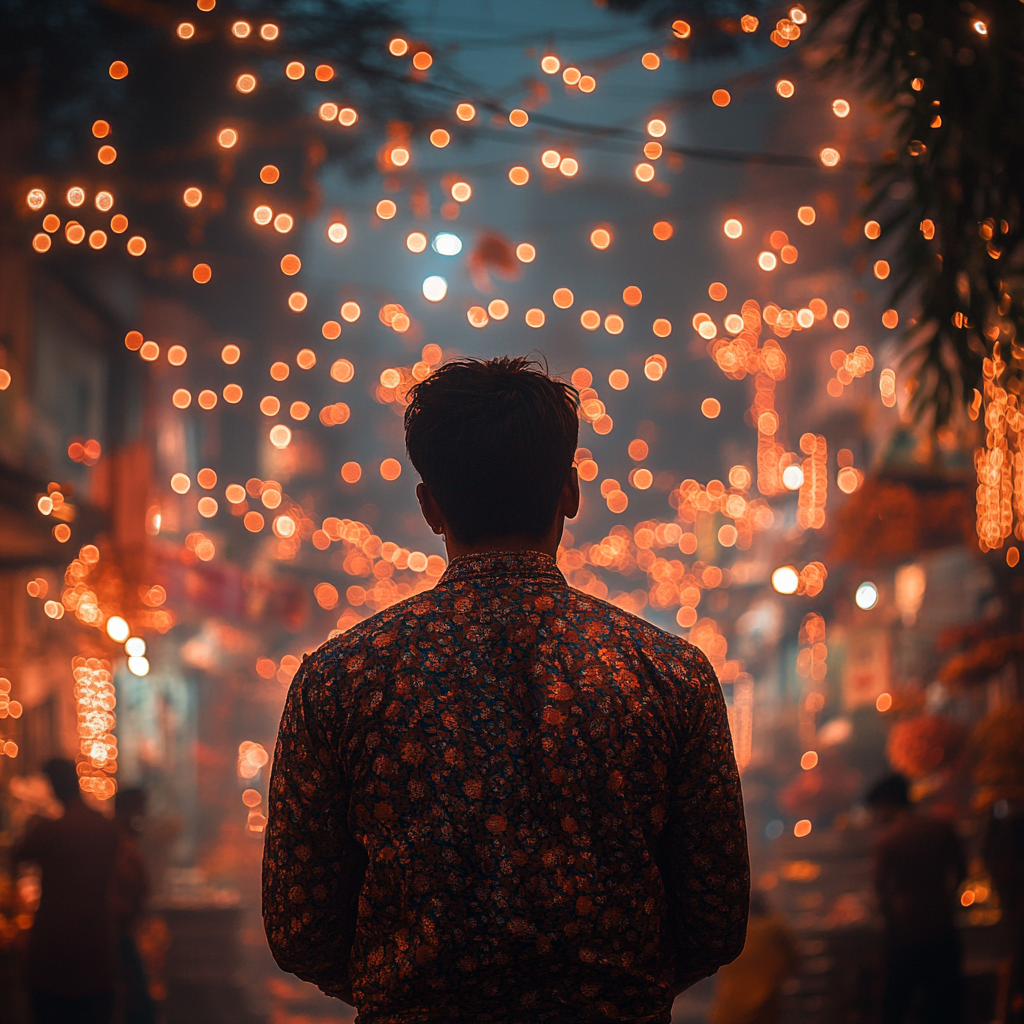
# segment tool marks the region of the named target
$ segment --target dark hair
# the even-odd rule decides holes
[[[544,537],[552,527],[559,497],[571,469],[578,440],[578,393],[573,386],[550,376],[546,366],[526,357],[503,357],[487,360],[465,359],[446,363],[410,390],[405,417],[406,448],[413,464],[440,507],[455,538],[466,544],[519,534],[535,541]]]
[[[146,812],[147,798],[147,793],[145,789],[140,787],[127,787],[118,791],[115,798],[115,816],[126,821],[144,816]]]
[[[908,782],[904,776],[897,774],[892,774],[881,779],[871,788],[866,797],[866,802],[869,806],[877,808],[904,808],[910,806]]]
[[[75,762],[66,758],[51,758],[42,767],[42,772],[48,779],[55,796],[62,803],[66,804],[71,800],[80,798],[80,787]]]

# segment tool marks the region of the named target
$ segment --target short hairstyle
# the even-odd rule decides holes
[[[572,466],[579,433],[578,392],[572,385],[551,376],[546,366],[528,358],[506,356],[487,360],[465,359],[445,363],[410,390],[404,422],[407,450],[411,461],[443,513],[455,538],[466,544],[511,536],[524,536],[534,541],[545,537],[553,524],[559,498]]]
[[[66,804],[71,800],[80,797],[80,789],[75,762],[67,758],[51,758],[42,767],[42,771],[49,781],[55,796],[62,803]]]
[[[140,787],[126,787],[118,791],[115,798],[115,817],[127,821],[144,816],[146,812],[147,800],[147,793],[145,789]]]
[[[905,777],[899,774],[892,774],[881,779],[871,788],[866,797],[866,803],[870,806],[876,808],[905,808],[910,806],[909,791],[908,783]]]

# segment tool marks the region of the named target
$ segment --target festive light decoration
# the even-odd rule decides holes
[[[198,348],[190,363],[185,347],[158,333],[152,341],[137,331],[129,332],[125,347],[173,382],[161,395],[162,413],[173,417],[196,416],[216,410],[220,399],[252,416],[261,411],[259,445],[280,466],[298,465],[309,430],[329,429],[353,447],[329,471],[344,495],[361,495],[369,485],[407,485],[402,461],[382,451],[376,455],[357,449],[358,439],[369,435],[358,400],[336,401],[338,385],[367,386],[377,404],[400,415],[407,405],[410,387],[427,378],[443,357],[440,347],[431,343],[406,358],[395,353],[421,344],[425,303],[446,305],[475,330],[499,331],[528,326],[539,340],[556,324],[579,323],[586,343],[608,344],[600,329],[624,343],[650,330],[673,361],[662,355],[630,351],[633,361],[617,356],[592,370],[579,367],[571,379],[580,388],[581,424],[637,464],[617,463],[601,448],[604,477],[592,450],[579,448],[576,461],[585,496],[615,518],[605,537],[594,542],[566,535],[557,559],[573,585],[640,615],[647,609],[674,614],[677,625],[709,656],[724,681],[735,683],[735,696],[730,711],[741,766],[750,758],[753,683],[738,661],[727,661],[728,642],[712,617],[698,618],[698,607],[711,608],[742,571],[736,553],[750,550],[759,534],[771,529],[796,490],[796,521],[802,530],[820,530],[825,526],[828,497],[827,441],[823,435],[805,433],[798,444],[801,455],[787,450],[786,425],[776,405],[776,389],[786,378],[789,359],[802,359],[800,347],[785,340],[799,331],[847,330],[852,324],[848,309],[836,308],[831,317],[824,299],[799,294],[786,275],[802,253],[815,253],[808,240],[835,216],[835,201],[817,191],[791,196],[785,219],[766,224],[762,212],[740,206],[716,211],[715,244],[754,273],[765,290],[760,302],[744,296],[742,282],[721,272],[724,281],[706,282],[711,314],[657,305],[664,300],[653,286],[630,284],[606,301],[561,271],[528,301],[510,288],[509,299],[495,297],[488,273],[504,279],[552,269],[546,234],[539,233],[529,242],[494,241],[493,253],[478,239],[475,223],[465,230],[426,233],[433,214],[428,187],[410,184],[411,176],[426,174],[427,159],[451,161],[437,176],[442,203],[437,213],[451,223],[488,199],[494,183],[475,179],[459,166],[462,146],[448,146],[488,132],[505,131],[507,139],[524,140],[516,162],[497,177],[501,187],[521,198],[542,181],[550,189],[570,189],[590,173],[585,145],[570,133],[550,132],[542,145],[533,133],[544,120],[535,113],[540,94],[528,96],[512,109],[474,92],[471,100],[447,100],[445,111],[411,126],[387,127],[374,144],[381,180],[368,209],[325,210],[323,220],[310,223],[309,209],[288,192],[291,163],[270,153],[254,157],[244,184],[244,227],[263,243],[281,245],[273,257],[275,278],[279,271],[291,285],[274,299],[298,332],[311,325],[314,331],[295,343],[294,363],[300,370],[321,375],[334,393],[305,392],[302,399],[276,385],[304,378],[290,366],[293,356],[285,350],[270,371],[276,396],[233,383],[173,377],[175,371],[191,373],[202,353]],[[160,481],[162,494],[145,519],[150,535],[176,535],[164,517],[185,508],[191,526],[209,519],[178,544],[183,561],[210,562],[248,534],[279,562],[294,562],[305,543],[316,550],[311,557],[357,581],[318,582],[312,590],[317,609],[330,612],[337,629],[345,629],[366,615],[433,585],[445,568],[442,557],[409,549],[375,534],[370,522],[317,516],[307,500],[295,500],[278,481],[252,478],[245,483],[228,482],[221,501],[210,492],[217,484],[216,471],[187,466]],[[89,143],[90,171],[73,180],[26,177],[16,203],[28,226],[25,239],[33,260],[51,259],[58,248],[81,259],[117,259],[165,274],[179,274],[192,291],[215,292],[232,270],[226,261],[190,242],[194,250],[178,269],[167,242],[137,207],[138,198],[99,173],[120,172],[136,156],[115,123],[97,120],[83,126],[97,140],[110,138],[117,145]],[[1012,536],[1024,541],[1024,418],[1019,402],[1019,360],[1015,355],[1015,298],[1001,282],[999,295],[983,309],[973,299],[945,312],[940,331],[957,339],[972,338],[988,352],[966,409],[984,430],[984,444],[977,449],[977,531],[982,551],[1002,548]],[[702,347],[730,382],[752,377],[752,398],[747,418],[753,430],[749,455],[732,458],[751,464],[732,466],[727,483],[714,479],[701,483],[663,469],[665,454],[649,436],[617,440],[626,422],[619,395],[641,393],[646,403],[653,387],[668,388],[681,371],[676,341],[691,322],[695,333],[682,343]],[[334,67],[300,61],[287,61],[274,47],[282,28],[268,21],[257,28],[245,20],[229,25],[234,41],[258,37],[261,52],[278,54],[273,64],[259,64],[259,78],[244,62],[224,72],[234,100],[248,109],[263,98],[269,73],[307,101],[305,126],[335,146],[340,138],[355,147],[384,117],[348,91],[330,97],[317,85],[334,81]],[[342,305],[319,311],[317,289],[309,284],[310,260],[317,258],[315,249],[284,253],[280,249],[300,247],[311,226],[330,259],[358,251],[368,231],[398,232],[396,247],[401,259],[420,259],[423,296],[395,294],[390,285],[363,292],[346,283]],[[216,177],[182,176],[171,197],[176,215],[196,229],[191,238],[200,238],[199,228],[222,207],[234,185],[227,185],[261,143],[254,115],[247,114],[232,122],[212,120],[204,128],[203,145],[225,170]],[[116,757],[111,670],[108,661],[81,658],[74,665],[82,742],[82,787],[104,799],[113,794]],[[45,600],[45,613],[51,620],[72,619],[125,646],[130,670],[141,677],[151,670],[143,638],[130,636],[129,621],[140,629],[133,611],[107,606],[95,581],[96,560],[84,547],[68,566],[61,601]],[[665,194],[682,158],[677,131],[666,113],[651,106],[631,129],[632,154],[621,169],[622,184],[653,202]],[[424,45],[396,35],[377,47],[410,87],[444,71]],[[570,90],[574,102],[595,103],[596,78],[551,52],[539,59],[545,89]],[[599,223],[597,212],[574,228],[589,260],[613,261],[629,239],[625,225]],[[848,351],[837,347],[830,358],[835,375],[826,385],[828,395],[839,400],[855,380],[875,373],[875,358],[865,344]],[[660,52],[650,51],[640,56],[640,66],[663,77],[679,55],[700,42],[701,23],[675,20]],[[826,673],[825,621],[812,613],[801,626],[797,672],[802,677],[819,683]],[[777,566],[770,580],[779,594],[813,597],[821,593],[829,576],[823,562]],[[359,368],[324,342],[348,344],[350,326],[359,322],[366,301],[397,348],[387,358],[407,365],[388,365],[356,335],[348,352]],[[826,127],[808,161],[822,181],[837,182],[848,165],[846,134],[831,135]],[[928,243],[929,267],[939,266],[947,295],[958,294],[945,261],[953,262],[936,226],[950,223],[928,207],[931,216],[911,226],[918,245]],[[980,241],[971,244],[990,261],[998,261],[1017,238],[1017,228],[992,215],[973,227]],[[916,127],[894,150],[897,166],[930,168],[940,151],[935,135]],[[62,544],[70,540],[75,510],[57,487],[36,499],[38,512],[55,520],[54,535]],[[901,377],[898,404],[896,370],[883,367],[878,376],[879,395],[870,400],[891,409],[925,393],[916,387],[921,377]],[[800,40],[809,18],[799,5],[774,24],[771,42],[782,49]],[[788,76],[765,84],[774,103],[800,104],[808,93],[793,64]],[[874,257],[892,249],[874,251],[865,271],[871,288],[888,279],[900,288],[907,279],[903,265]],[[917,77],[911,85],[916,126],[927,102],[929,131],[943,128],[942,116],[931,109],[931,82]],[[705,397],[699,404],[701,429],[713,429],[710,421],[737,408],[734,389],[728,393]],[[264,747],[248,741],[239,748],[239,777],[253,779],[269,761]],[[854,103],[836,97],[821,122],[845,133],[855,127]],[[720,88],[711,91],[707,115],[729,119],[745,95]],[[146,589],[147,629],[170,628],[173,619],[152,587]],[[840,451],[836,484],[842,494],[854,495],[865,478]],[[630,525],[638,506],[661,494],[674,514],[674,522],[651,518]],[[102,456],[98,441],[82,439],[69,442],[68,455],[75,462],[94,466]],[[249,830],[260,832],[266,824],[259,792],[254,787],[243,794]],[[644,225],[644,244],[659,247],[675,238],[676,226],[651,214],[651,236]],[[264,679],[290,680],[299,662],[263,660],[257,663],[257,674]],[[172,26],[178,49],[187,40],[190,54],[199,52],[203,34],[191,21]],[[106,88],[125,89],[138,78],[122,60],[111,63]],[[221,363],[232,367],[252,356],[250,344],[222,346]],[[878,311],[867,312],[837,293],[824,293],[857,309],[857,330],[878,327]],[[866,611],[878,603],[878,587],[865,581],[856,589],[855,604]],[[871,220],[862,225],[865,242],[883,246],[888,236],[880,221]],[[438,256],[455,260],[465,250],[467,280],[456,261],[447,277],[431,273]],[[892,307],[880,315],[883,327],[892,332],[901,326],[901,313]],[[978,19],[971,30],[978,36],[997,35],[995,23]],[[758,18],[745,14],[738,24],[747,35],[759,31]],[[817,764],[817,753],[808,747],[804,755],[808,772]],[[43,600],[48,591],[35,579],[30,596]],[[808,818],[797,823],[794,835],[809,834],[812,824]],[[0,391],[12,384],[11,372],[0,369]],[[925,301],[934,324],[938,300],[933,295]],[[130,217],[145,233],[126,237]],[[823,17],[842,6],[838,0],[828,0]],[[917,320],[908,310],[902,322],[907,331]],[[1016,565],[1017,547],[1009,548],[1006,564]],[[468,279],[480,294],[475,301],[467,294]],[[285,173],[275,164],[259,164],[265,159],[278,159]],[[957,346],[958,359],[974,346]],[[863,398],[859,388],[843,399]],[[0,714],[3,718],[4,692],[0,686]],[[805,695],[808,701],[821,695],[815,690]],[[342,96],[357,106],[340,106]],[[621,588],[608,584],[621,576]],[[420,151],[428,138],[432,149]],[[61,220],[67,213],[81,219]]]
[[[114,711],[116,699],[109,662],[104,659],[77,657],[72,662],[78,718],[77,731],[80,738],[80,752],[78,766],[80,788],[101,800],[107,800],[115,794],[117,787],[113,776],[117,768],[117,742],[112,733],[116,722]]]

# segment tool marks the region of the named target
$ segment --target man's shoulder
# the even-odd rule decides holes
[[[681,670],[688,673],[710,671],[708,660],[701,650],[686,640],[659,627],[648,621],[609,602],[569,587],[569,613],[575,625],[589,637],[599,640],[609,647],[632,648],[639,654],[665,663],[676,671]]]
[[[335,672],[339,669],[347,671],[357,671],[383,661],[393,661],[400,645],[407,645],[414,633],[421,629],[426,629],[438,611],[438,602],[430,590],[412,596],[373,614],[326,641],[306,658],[305,665],[307,673]]]

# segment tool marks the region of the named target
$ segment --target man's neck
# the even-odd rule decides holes
[[[445,544],[449,560],[461,556],[497,552],[525,552],[534,551],[556,557],[562,531],[559,527],[557,531],[553,531],[545,538],[539,540],[521,536],[514,536],[490,539],[473,543],[464,543],[451,536],[445,536]]]

